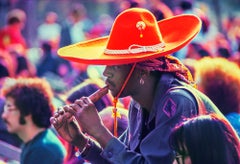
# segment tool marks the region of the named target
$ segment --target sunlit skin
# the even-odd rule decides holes
[[[102,147],[104,148],[113,136],[111,132],[105,127],[100,117],[96,108],[92,102],[87,97],[83,97],[77,100],[73,103],[75,104],[67,105],[60,109],[50,120],[51,122],[58,132],[65,140],[78,146],[81,151],[85,144],[86,146],[87,139],[82,132],[79,133],[73,132],[74,130],[79,131],[79,130],[75,123],[71,122],[73,118],[70,115],[74,115],[83,132],[88,134],[95,138]],[[141,106],[145,108],[150,111],[156,85],[158,79],[153,76],[150,76],[148,72],[137,69],[135,69],[132,75],[123,91],[119,97],[131,96],[135,100],[141,104]],[[109,87],[110,92],[114,97],[117,96],[131,68],[131,65],[123,65],[119,66],[107,66],[102,74],[106,77],[106,83]],[[143,85],[139,84],[140,77],[146,81]],[[88,119],[91,118],[91,121]],[[71,131],[71,133],[68,132]]]

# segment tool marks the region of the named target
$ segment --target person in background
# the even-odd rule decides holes
[[[195,78],[197,83],[198,89],[207,95],[225,116],[236,130],[240,137],[240,91],[239,93],[240,87],[240,70],[238,65],[232,61],[222,57],[217,57],[213,58],[209,57],[204,57],[195,63]]]
[[[22,140],[15,134],[9,133],[7,129],[6,125],[1,117],[0,118],[0,141],[3,141],[7,143],[16,147],[20,148],[21,144],[22,144]],[[6,78],[7,79],[10,75],[8,65],[4,63],[4,62],[0,56],[0,89],[1,89],[3,84]],[[5,98],[0,93],[0,114],[1,116],[4,110]]]
[[[186,58],[185,58],[182,60],[193,59],[198,60],[202,58],[207,56],[212,57],[213,57],[213,56],[209,50],[200,43],[195,42],[191,42],[193,43],[190,43],[186,52]]]
[[[1,50],[0,48],[0,63],[1,67],[0,72],[0,76],[3,80],[6,77],[15,77],[15,69],[16,65],[14,60],[13,59],[11,54],[7,51]],[[2,83],[0,80],[0,84],[2,85]]]
[[[186,120],[175,127],[171,135],[169,140],[171,147],[175,150],[176,154],[176,162],[179,164],[240,164],[240,142],[238,136],[234,130],[226,120],[214,114],[209,115],[203,115],[191,118]]]
[[[74,3],[70,9],[69,14],[65,22],[64,21],[61,27],[60,42],[59,48],[60,47],[61,47],[71,44],[86,40],[86,35],[88,31],[88,30],[92,28],[92,23],[89,18],[88,20],[87,13],[87,11],[84,5],[80,3]]]
[[[66,152],[62,144],[59,139],[50,127],[51,125],[49,120],[53,113],[53,106],[50,100],[53,98],[53,94],[49,84],[46,80],[38,78],[20,78],[16,79],[12,78],[8,78],[4,83],[1,90],[3,95],[5,98],[4,110],[2,114],[2,118],[6,124],[8,132],[15,134],[22,140],[24,144],[22,148],[20,159],[20,164],[42,164],[44,163],[59,164],[63,163]]]
[[[26,40],[22,34],[22,31],[25,25],[26,19],[26,14],[23,10],[19,9],[13,9],[9,11],[7,15],[7,21],[6,26],[0,29],[0,49],[8,51],[13,50],[18,52],[19,53],[25,54],[26,48],[27,50],[27,45]]]
[[[159,21],[163,19],[165,19],[174,15],[172,10],[162,1],[156,0],[151,0],[151,3],[149,3],[150,7],[149,8],[151,9],[149,9],[155,16],[158,22]]]
[[[44,22],[38,26],[37,30],[37,34],[38,40],[40,46],[44,43],[49,43],[51,46],[54,52],[58,49],[60,37],[61,29],[61,25],[57,22],[58,18],[58,14],[53,11],[49,11],[51,12],[47,12],[45,18]]]
[[[168,141],[172,128],[177,124],[183,121],[183,118],[187,118],[204,113],[217,113],[222,116],[217,107],[213,104],[209,98],[194,88],[194,82],[189,70],[176,58],[169,55],[179,50],[192,40],[200,30],[201,26],[201,21],[197,16],[191,15],[180,15],[165,19],[158,22],[153,14],[149,10],[142,8],[132,8],[124,11],[118,15],[114,22],[109,36],[99,38],[64,47],[58,50],[58,55],[66,59],[81,63],[99,65],[106,65],[103,75],[105,76],[105,82],[112,94],[114,103],[113,114],[115,120],[118,115],[116,107],[119,98],[130,96],[132,99],[128,111],[128,117],[129,121],[127,130],[120,136],[116,133],[116,123],[114,126],[114,134],[112,134],[104,124],[93,102],[88,97],[83,97],[77,100],[72,104],[66,105],[60,108],[50,120],[52,124],[60,135],[68,142],[78,147],[77,155],[92,163],[120,163],[129,164],[131,163],[172,164],[174,159],[174,155]],[[195,95],[197,95],[206,108],[202,111]]]
[[[20,77],[35,77],[36,75],[36,69],[35,65],[32,64],[30,60],[26,55],[18,53],[17,51],[11,51],[13,50],[9,51],[9,54],[12,59],[14,70],[14,74],[15,72],[14,76],[15,78]]]
[[[73,70],[70,63],[56,55],[53,50],[51,44],[48,42],[43,42],[41,46],[42,51],[42,55],[36,65],[36,73],[38,77],[45,78],[47,79],[55,93],[57,93],[64,92],[66,89],[67,91],[67,85],[68,87],[67,80],[69,79],[69,75],[71,78],[71,73]]]

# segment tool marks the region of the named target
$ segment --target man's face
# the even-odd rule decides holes
[[[19,124],[20,113],[19,109],[17,109],[16,105],[15,107],[14,99],[10,97],[7,97],[5,102],[3,114],[2,112],[2,118],[6,124],[6,125],[8,132],[17,134],[19,130],[20,130],[22,125]]]
[[[103,74],[106,78],[106,83],[109,87],[109,89],[114,97],[118,94],[123,84],[126,79],[126,78],[130,71],[131,67],[131,65],[122,65],[118,66],[107,66],[104,71]],[[120,97],[130,96],[129,88],[130,88],[129,82],[128,82],[122,93]],[[132,76],[131,77],[132,79]]]

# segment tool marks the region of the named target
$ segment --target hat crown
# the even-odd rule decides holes
[[[155,17],[152,13],[145,9],[139,8],[133,8],[126,10],[119,15],[116,19],[113,25],[108,42],[107,47],[107,49],[119,50],[123,49],[127,49],[132,45],[149,46],[158,44],[163,42],[159,27],[158,28],[158,23]]]

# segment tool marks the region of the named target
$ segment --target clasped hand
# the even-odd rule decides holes
[[[59,107],[58,109],[50,119],[50,121],[53,126],[61,137],[68,142],[78,147],[82,147],[85,143],[87,139],[87,135],[85,135],[86,133],[91,136],[94,137],[98,134],[99,136],[98,131],[103,125],[102,121],[94,104],[86,97],[82,97],[74,102],[73,104],[66,105],[62,107]]]

